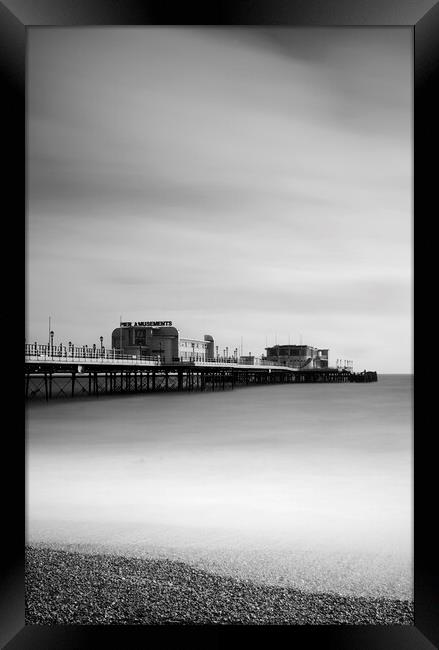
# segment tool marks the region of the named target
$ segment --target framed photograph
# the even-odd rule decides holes
[[[433,648],[439,641],[433,543],[424,506],[433,490],[430,442],[415,436],[413,413],[413,226],[431,211],[433,171],[425,162],[435,134],[439,17],[438,4],[360,3],[224,4],[199,12],[186,7],[174,13],[143,3],[6,1],[0,5],[5,124],[9,124],[6,151],[11,181],[5,188],[25,250],[25,438],[10,438],[8,456],[13,469],[4,519],[10,523],[2,588],[2,644],[9,648],[95,647],[108,642],[135,648],[149,642],[199,647],[262,642],[341,648]]]

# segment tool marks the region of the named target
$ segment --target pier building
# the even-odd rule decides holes
[[[277,365],[283,365],[300,369],[304,368],[309,369],[315,369],[328,368],[329,349],[320,349],[306,345],[274,345],[276,346],[266,348],[266,361],[271,362],[276,362]]]
[[[112,347],[122,354],[149,358],[154,357],[158,358],[164,363],[171,363],[177,361],[207,361],[214,358],[214,340],[212,336],[207,334],[202,338],[187,338],[181,337],[179,330],[173,326],[171,321],[140,321],[136,322],[122,322],[119,327],[112,331]]]

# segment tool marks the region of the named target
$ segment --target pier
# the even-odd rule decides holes
[[[68,398],[105,395],[168,392],[216,391],[249,386],[263,386],[279,384],[328,383],[377,382],[377,373],[372,371],[358,373],[335,368],[299,369],[281,365],[265,364],[249,365],[231,360],[189,361],[176,361],[164,364],[159,358],[145,358],[121,354],[114,350],[75,349],[68,353],[44,346],[25,346],[25,398],[47,400],[62,397]]]

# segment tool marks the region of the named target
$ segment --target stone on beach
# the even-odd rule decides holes
[[[46,548],[26,547],[26,624],[56,625],[61,624],[146,624],[271,624],[275,625],[324,624],[412,625],[414,621],[412,601],[380,598],[350,597],[327,593],[306,593],[290,587],[263,585],[251,581],[216,575],[174,560],[129,558],[122,556],[78,553]]]

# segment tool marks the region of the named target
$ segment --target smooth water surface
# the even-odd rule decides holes
[[[29,403],[27,410],[27,532],[29,541],[94,544],[120,552],[171,555],[221,571],[278,583],[289,583],[305,589],[411,597],[412,585],[412,377],[408,375],[383,375],[377,383],[260,386],[212,393],[129,395]]]

